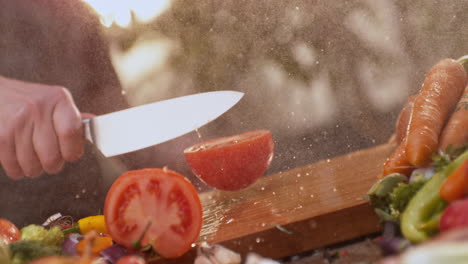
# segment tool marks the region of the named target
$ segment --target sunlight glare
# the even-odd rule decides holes
[[[121,27],[129,27],[131,20],[131,13],[133,12],[137,20],[142,23],[148,23],[151,21],[170,7],[170,0],[132,0],[134,1],[126,0],[116,0],[112,1],[102,0],[83,0],[92,6],[100,16],[101,23],[106,27],[110,27],[114,23]]]

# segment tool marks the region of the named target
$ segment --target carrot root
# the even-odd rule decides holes
[[[437,151],[439,144],[439,136],[445,123],[454,109],[466,85],[467,79],[467,75],[463,66],[454,60],[450,59],[444,59],[431,68],[425,79],[421,90],[417,96],[414,103],[408,129],[408,134],[406,140],[406,153],[408,161],[413,165],[417,167],[424,167],[430,164],[432,154]]]

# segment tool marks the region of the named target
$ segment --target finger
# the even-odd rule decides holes
[[[0,147],[2,151],[0,151],[0,159],[1,165],[7,176],[14,180],[18,180],[24,177],[24,174],[16,158],[15,143],[13,133],[8,133],[8,134],[0,136]]]
[[[56,133],[58,137],[58,140],[62,157],[67,161],[74,161],[80,158],[84,150],[84,138],[81,115],[74,103],[69,91],[64,90],[64,95],[55,107],[53,115],[53,122]]]
[[[16,151],[16,155],[18,163],[24,173],[25,177],[30,177],[32,178],[40,176],[43,172],[41,163],[34,149],[33,140],[33,127],[31,122],[29,122],[18,128],[17,133],[15,133]]]
[[[50,174],[54,174],[60,171],[64,165],[64,161],[62,157],[57,136],[54,129],[52,120],[51,113],[47,114],[43,114],[39,120],[35,123],[35,127],[33,133],[33,145],[36,153],[39,159],[41,164],[44,171]]]

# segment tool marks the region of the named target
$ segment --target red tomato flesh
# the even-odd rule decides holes
[[[254,183],[259,177],[263,175],[268,168],[273,158],[274,146],[273,140],[270,131],[266,130],[256,130],[245,133],[228,137],[224,137],[211,140],[187,148],[184,152],[185,157],[194,174],[208,185],[218,189],[231,191],[243,189]]]
[[[143,247],[149,244],[163,257],[170,258],[181,256],[191,248],[191,244],[197,240],[201,230],[202,222],[202,206],[197,192],[193,185],[183,176],[173,171],[166,169],[141,169],[127,172],[120,176],[112,185],[107,195],[104,208],[104,213],[107,227],[110,235],[114,241],[129,248],[145,233],[141,243]],[[145,231],[149,224],[149,228]]]
[[[8,244],[16,241],[20,239],[21,234],[19,230],[13,223],[6,219],[2,218],[0,218],[0,239],[4,244]]]

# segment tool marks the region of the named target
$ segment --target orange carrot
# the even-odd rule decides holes
[[[458,101],[466,85],[467,79],[467,75],[463,66],[454,60],[450,59],[444,59],[437,63],[430,71],[427,75],[420,91],[415,100],[411,116],[409,123],[406,148],[406,153],[408,161],[413,165],[417,167],[424,167],[430,164],[432,154],[436,152],[439,144],[438,139],[444,125],[455,108]]]
[[[416,99],[416,95],[412,95],[414,96],[409,97],[406,102],[399,115],[396,124],[396,138],[398,143],[400,143],[404,140],[407,135],[408,126],[415,99]]]
[[[463,163],[449,175],[439,190],[439,194],[444,201],[451,202],[461,199],[468,194],[468,160]]]
[[[409,176],[411,173],[415,168],[411,163],[407,160],[405,146],[406,144],[403,140],[397,148],[387,160],[384,164],[383,172],[383,176],[385,176],[392,173],[400,173]]]
[[[440,139],[440,150],[446,151],[448,146],[457,147],[462,146],[468,143],[468,86],[466,86],[463,95],[458,103],[454,112],[445,126]]]

